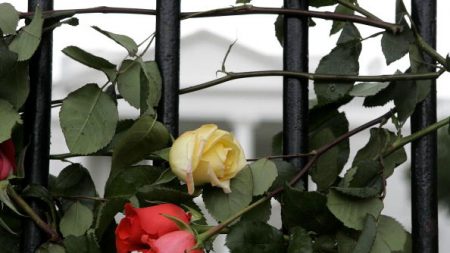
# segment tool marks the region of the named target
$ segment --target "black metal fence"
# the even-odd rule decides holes
[[[47,186],[49,169],[50,131],[51,110],[52,36],[51,32],[46,32],[42,39],[41,45],[31,61],[29,73],[31,86],[31,93],[26,105],[25,128],[29,144],[26,160],[27,183],[37,184]],[[436,162],[436,133],[427,135],[412,144],[412,225],[413,253],[438,253],[437,198],[436,187],[437,183]],[[174,136],[178,135],[178,113],[180,22],[180,0],[157,0],[156,47],[156,59],[160,67],[163,81],[163,95],[159,108],[159,116]],[[284,150],[285,154],[306,153],[308,148],[308,80],[284,77],[283,112]],[[308,22],[307,18],[291,17],[287,15],[285,19],[284,59],[284,70],[304,72],[308,72]],[[412,0],[412,17],[424,39],[431,45],[436,46],[436,0]],[[436,121],[436,88],[433,82],[432,93],[416,109],[411,121],[412,131],[416,131]],[[23,239],[23,253],[32,253],[42,241],[43,235],[33,222],[29,221],[24,228]],[[44,11],[53,9],[53,0],[28,0],[28,10],[33,11],[38,4]],[[284,0],[285,7],[295,9],[308,9],[308,0]],[[300,169],[305,163],[305,158],[291,158],[290,162]],[[40,208],[37,203],[30,203],[39,212]],[[431,58],[426,58],[428,63],[433,63]]]

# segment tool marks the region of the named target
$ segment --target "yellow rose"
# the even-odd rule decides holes
[[[215,124],[206,124],[195,130],[186,132],[176,139],[170,150],[169,157],[169,162],[172,170],[180,179],[186,183],[190,194],[194,193],[194,185],[199,185],[207,183],[211,183],[211,185],[221,187],[225,193],[231,192],[230,187],[230,179],[234,177],[246,164],[245,156],[240,145],[230,133],[220,129]]]

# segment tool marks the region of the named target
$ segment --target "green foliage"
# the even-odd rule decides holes
[[[363,97],[376,95],[378,93],[389,85],[389,83],[362,83],[355,85],[349,93],[349,95],[356,97]]]
[[[161,174],[161,170],[155,167],[146,165],[140,165],[136,166],[132,166],[126,169],[119,172],[118,176],[115,177],[105,189],[105,197],[130,197],[136,193],[140,187],[151,184],[159,178]]]
[[[365,217],[369,214],[376,218],[380,215],[380,213],[383,208],[383,202],[378,198],[369,198],[363,199],[348,197],[332,189],[327,196],[327,206],[333,215],[341,221],[346,227],[351,228],[357,230],[362,230],[364,227]]]
[[[36,253],[66,253],[65,248],[60,245],[52,243],[46,243],[42,245],[37,249]]]
[[[5,69],[5,73],[3,76],[1,73],[5,62],[11,61],[11,62],[15,61],[15,56],[11,58],[8,56],[11,52],[4,54],[1,45],[0,48],[0,98],[5,100],[9,102],[17,110],[19,110],[25,102],[28,96],[29,92],[29,87],[27,75],[28,75],[28,64],[20,62],[11,65],[11,68],[7,67]]]
[[[289,239],[289,246],[287,252],[288,253],[313,253],[312,239],[311,238],[307,232],[307,231],[300,227],[294,227],[291,231],[291,233]]]
[[[381,154],[388,151],[390,147],[399,137],[394,134],[388,130],[381,128],[372,128],[370,131],[370,138],[367,144],[361,149],[357,153],[355,157],[353,162],[353,166],[357,166],[360,161],[367,160],[379,160]],[[393,172],[396,167],[406,161],[407,157],[404,148],[400,148],[382,159],[383,165],[383,174],[385,178],[389,177]]]
[[[59,226],[62,233],[64,237],[71,235],[76,236],[80,236],[86,233],[86,232],[92,224],[93,220],[93,214],[90,209],[79,202],[74,202],[76,203],[72,204],[61,219]]]
[[[105,74],[111,82],[116,78],[116,66],[105,59],[94,55],[83,50],[75,46],[70,46],[63,49],[62,52],[73,59],[87,66],[101,71],[105,73]]]
[[[8,75],[13,69],[17,59],[17,54],[9,50],[2,40],[0,40],[0,80],[6,77],[3,77],[7,75]],[[3,79],[1,83],[3,87],[4,84],[5,86]]]
[[[206,207],[211,214],[216,220],[221,221],[225,220],[235,213],[239,211],[247,206],[251,203],[253,194],[253,182],[252,173],[250,169],[246,167],[235,177],[231,180],[230,185],[231,193],[224,193],[222,189],[215,187],[209,186],[205,186],[203,190],[203,198]]]
[[[89,235],[77,236],[79,237],[71,236],[67,236],[64,240],[64,246],[66,250],[66,253],[77,253],[82,252],[95,253],[99,253],[101,252],[95,238],[90,233]]]
[[[158,66],[155,61],[139,61],[140,65],[141,63],[142,73],[140,79],[141,80],[140,97],[140,102],[141,114],[145,114],[154,107],[158,106],[161,96],[161,89],[162,81]]]
[[[341,35],[340,40],[347,41],[349,40],[347,36],[352,35],[354,39],[337,45],[330,53],[321,59],[316,70],[316,74],[325,74],[348,75],[357,75],[359,71],[359,64],[358,60],[361,52],[361,48],[360,35],[356,28],[353,24],[349,23],[345,25],[344,30]],[[353,82],[325,82],[315,81],[314,86],[319,104],[326,104],[338,101],[340,99],[346,96],[353,87]]]
[[[271,201],[265,201],[265,202],[259,205],[258,208],[255,208],[241,216],[241,220],[244,221],[257,221],[266,222],[270,219],[271,211],[272,208]],[[258,199],[254,197],[254,201],[252,201],[252,203],[254,202]]]
[[[23,28],[9,45],[9,49],[14,52],[18,54],[18,61],[24,61],[30,59],[38,47],[41,41],[42,29],[44,21],[40,7],[37,7],[31,23]]]
[[[1,3],[0,6],[0,31],[4,34],[16,34],[16,28],[18,24],[19,18],[18,12],[16,10],[11,4],[7,3]]]
[[[405,20],[402,20],[401,24],[404,28],[403,31],[397,34],[393,34],[389,31],[384,32],[381,40],[381,44],[382,50],[386,60],[386,64],[390,64],[395,61],[403,57],[409,50],[409,46],[414,40],[414,36],[411,30]]]
[[[346,24],[346,22],[344,21],[334,21],[332,25],[332,27],[330,31],[330,35],[334,34],[338,32],[343,29]],[[350,15],[354,14],[354,11],[340,4],[336,7],[334,13],[341,14],[345,14]],[[330,2],[332,1],[327,1]],[[334,2],[336,2],[335,0]]]
[[[61,201],[63,209],[66,210],[73,204],[77,202],[69,197],[85,196],[83,197],[97,197],[96,189],[93,181],[87,169],[79,164],[71,164],[62,170],[53,183],[50,187],[50,192],[54,195],[62,198]],[[95,204],[93,200],[83,199],[81,203],[93,209]]]
[[[118,44],[125,48],[130,56],[135,56],[138,50],[138,46],[134,40],[127,36],[114,33],[103,30],[96,26],[91,27],[114,41]]]
[[[230,232],[227,237],[226,244],[229,248],[231,253],[261,253],[284,252],[286,247],[282,233],[278,230],[271,226],[265,223],[261,222],[240,222],[232,227]]]
[[[115,131],[118,118],[118,113],[117,108],[112,99],[106,94],[95,84],[88,84],[69,94],[67,98],[63,102],[60,113],[60,122],[66,141],[67,145],[72,153],[81,154],[87,154],[95,152],[104,147],[111,141]]]
[[[0,114],[2,119],[2,123],[0,125],[0,143],[3,142],[11,137],[13,127],[18,123],[22,123],[20,116],[10,103],[4,100],[0,99]]]
[[[168,146],[170,142],[170,135],[164,125],[150,116],[142,116],[126,131],[115,147],[112,158],[112,166],[110,180],[117,175],[119,171],[124,169],[129,166],[144,159],[153,152],[159,150]]]
[[[282,220],[287,228],[293,228],[299,226],[303,227],[309,231],[313,231],[319,233],[328,233],[333,231],[338,227],[339,223],[333,216],[328,209],[326,196],[318,192],[306,192],[291,188],[286,188],[282,201],[284,205],[282,211]]]
[[[261,159],[250,165],[250,169],[253,181],[253,196],[261,195],[267,191],[277,177],[277,170],[276,166],[272,161],[265,159]]]
[[[352,252],[355,253],[363,253],[370,252],[370,251],[375,240],[377,229],[376,225],[376,221],[374,217],[372,215],[368,214],[365,220],[364,227],[360,235],[356,245]]]
[[[117,85],[119,92],[129,104],[136,108],[140,107],[141,73],[141,67],[139,63],[135,61],[128,60],[123,61],[119,71],[120,73],[117,80]]]
[[[323,107],[318,106],[310,110],[310,137],[309,141],[310,149],[314,150],[319,148],[325,144],[329,143],[335,139],[348,131],[348,126],[349,124],[346,118],[345,113],[341,113],[337,110],[334,105],[321,106]],[[311,172],[312,180],[317,184],[319,189],[325,189],[333,184],[344,167],[348,159],[350,149],[348,140],[344,140],[339,144],[320,157]]]

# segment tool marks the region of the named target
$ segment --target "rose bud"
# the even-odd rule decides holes
[[[0,144],[0,180],[3,180],[7,178],[14,171],[16,167],[15,152],[15,148],[13,143],[11,140],[7,140]]]
[[[179,230],[179,229],[175,222],[162,215],[163,214],[175,217],[188,224],[190,220],[190,215],[181,208],[173,204],[162,204],[154,206],[142,208],[134,208],[131,204],[127,203],[125,206],[125,217],[120,222],[116,229],[116,245],[118,253],[128,253],[134,250],[142,250],[144,245],[142,241],[143,236],[152,239],[156,239],[168,233]]]
[[[194,235],[189,232],[180,230],[166,234],[156,240],[148,239],[146,243],[149,245],[150,249],[147,253],[203,253],[203,250],[199,249],[193,249],[196,244],[196,240]],[[147,238],[143,238],[144,242]]]
[[[211,183],[211,185],[221,187],[227,193],[231,192],[230,187],[230,179],[237,175],[240,170],[246,165],[246,160],[242,149],[231,133],[220,129],[214,124],[206,124],[195,130],[186,132],[176,139],[170,150],[169,157],[169,162],[172,170],[179,178],[186,183],[190,194],[194,193],[194,185],[199,185],[207,183]]]

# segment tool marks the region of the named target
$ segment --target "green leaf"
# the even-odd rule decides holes
[[[10,139],[12,132],[13,127],[18,123],[22,123],[20,116],[16,110],[15,111],[13,107],[11,104],[4,100],[0,99],[0,113],[1,117],[0,132],[0,143],[1,143],[9,139]]]
[[[449,53],[446,57],[446,66],[445,66],[447,69],[447,71],[450,71],[450,57]]]
[[[152,166],[146,165],[140,165],[136,166],[132,166],[124,170],[120,171],[117,177],[115,177],[105,189],[105,196],[106,198],[122,196],[125,197],[130,197],[136,193],[140,187],[145,185],[149,185],[156,181],[160,177],[161,171],[157,168]]]
[[[263,195],[271,186],[274,181],[278,176],[277,169],[275,165],[272,161],[265,159],[261,159],[249,165],[253,181],[253,196]]]
[[[357,243],[356,239],[348,233],[345,231],[339,230],[336,235],[336,240],[338,248],[338,253],[347,253],[352,252],[355,247]]]
[[[2,40],[0,40],[0,80],[6,77],[3,76],[10,74],[12,70],[13,71],[16,64],[17,58],[17,54],[9,50]],[[4,81],[0,81],[1,86],[0,87],[4,85]],[[2,89],[3,91],[3,86]]]
[[[277,168],[277,172],[278,176],[277,177],[270,188],[270,192],[280,187],[284,187],[295,175],[297,171],[293,165],[292,164],[285,161],[279,160],[274,160],[273,162]]]
[[[381,44],[382,50],[386,60],[386,64],[388,65],[397,60],[403,57],[409,50],[409,44],[414,41],[414,37],[413,33],[404,19],[399,23],[403,26],[403,30],[400,33],[394,34],[388,31],[384,32],[381,40]]]
[[[319,233],[327,233],[333,231],[339,223],[333,216],[328,209],[326,205],[326,196],[318,192],[305,192],[289,187],[285,189],[283,196],[284,209],[282,207],[282,220],[284,225],[288,228],[292,228],[298,226],[300,226],[309,231],[313,231]]]
[[[2,207],[4,203],[10,210],[19,215],[22,215],[17,209],[15,205],[10,198],[7,192],[7,188],[10,183],[8,180],[1,180],[0,183],[0,202],[2,203]]]
[[[359,31],[354,24],[350,23],[345,23],[345,25],[343,28],[343,30],[336,43],[338,45],[349,43],[356,43],[356,44],[360,43],[361,39],[361,35]]]
[[[246,4],[251,2],[251,0],[236,0],[236,4],[237,4],[241,3]]]
[[[377,226],[375,218],[372,215],[368,214],[365,220],[364,227],[360,235],[357,243],[353,251],[351,252],[356,253],[365,253],[370,252],[370,251],[375,240],[376,235],[377,231]]]
[[[66,253],[65,248],[57,244],[50,243],[46,243],[42,245],[36,250],[36,253]]]
[[[326,235],[320,235],[315,238],[315,241],[313,245],[314,252],[334,252],[336,247],[336,241],[334,237],[334,235],[330,235],[324,234]]]
[[[80,236],[86,233],[86,232],[92,224],[93,220],[93,214],[90,209],[79,202],[75,202],[65,213],[60,222],[60,230],[64,237],[71,235],[76,236]]]
[[[385,129],[381,128],[372,128],[370,131],[370,138],[367,144],[361,149],[357,153],[355,157],[353,162],[353,166],[357,166],[360,161],[367,160],[374,160],[378,161],[380,155],[388,149],[398,138],[395,134]],[[404,148],[402,148],[383,158],[384,171],[383,175],[385,179],[390,176],[393,172],[396,167],[406,161],[407,157]]]
[[[282,15],[278,15],[276,21],[274,22],[275,34],[276,37],[281,46],[283,46],[284,36],[284,16]]]
[[[289,237],[289,245],[287,253],[313,253],[312,239],[311,238],[306,230],[300,227],[296,227],[291,230],[291,233]]]
[[[332,27],[330,31],[330,35],[334,34],[338,32],[343,29],[346,24],[346,22],[344,21],[333,21]],[[338,14],[342,14],[353,15],[354,13],[354,11],[340,4],[336,7],[334,13]]]
[[[231,253],[262,253],[285,252],[285,248],[284,239],[282,233],[278,230],[271,226],[265,223],[261,222],[240,222],[233,226],[231,230],[226,239],[226,245],[230,250]]]
[[[101,253],[100,249],[98,247],[97,243],[93,237],[85,235],[77,237],[70,235],[64,239],[64,246],[66,249],[66,253]]]
[[[153,184],[154,185],[160,185],[165,184],[170,182],[176,178],[178,177],[173,173],[171,169],[169,168],[162,172],[160,176]]]
[[[254,208],[248,212],[241,216],[241,220],[244,221],[257,221],[266,222],[270,219],[271,211],[272,208],[271,201],[265,201],[256,208]],[[253,199],[255,200],[251,202],[254,202],[258,199]]]
[[[30,59],[40,44],[42,32],[42,28],[44,20],[42,16],[42,12],[38,6],[35,11],[33,18],[30,24],[24,27],[18,34],[10,44],[9,47],[10,50],[18,54],[18,61],[24,61]]]
[[[334,147],[328,151],[321,156],[316,163],[311,172],[311,176],[312,180],[316,183],[319,189],[325,189],[332,185],[336,180],[342,168],[338,165],[339,151],[338,147]],[[310,145],[314,148],[320,147],[333,141],[335,138],[331,130],[327,128],[316,134],[312,136],[310,141]]]
[[[370,253],[391,253],[391,251],[389,247],[384,240],[383,240],[378,236],[376,236],[376,237],[371,250]]]
[[[170,134],[163,124],[157,121],[150,116],[143,116],[134,123],[132,127],[128,129],[124,135],[117,144],[113,153],[112,160],[112,169],[110,178],[107,180],[111,180],[121,170],[131,165],[144,159],[154,151],[167,147],[171,143]]]
[[[0,6],[0,28],[1,32],[5,35],[10,34],[15,34],[19,19],[19,16],[17,11],[16,10],[11,4],[7,3],[1,3]]]
[[[38,199],[46,204],[51,213],[51,217],[54,222],[56,219],[56,210],[54,201],[53,197],[48,190],[48,189],[41,185],[35,184],[29,184],[22,192],[22,196],[35,198]]]
[[[110,81],[114,80],[116,76],[116,66],[105,59],[94,55],[83,50],[75,46],[68,46],[62,50],[63,53],[75,60],[87,66],[104,72]]]
[[[171,188],[167,186],[155,185],[147,185],[140,188],[136,195],[141,205],[144,206],[148,205],[150,203],[159,203],[163,202],[167,203],[171,203],[179,205],[185,205],[198,210],[200,209],[197,206],[192,200],[197,196],[188,194],[184,189],[182,191],[180,186],[179,189]]]
[[[394,98],[394,102],[397,111],[398,119],[402,125],[410,117],[416,108],[418,92],[418,88],[413,81],[408,80],[406,81],[398,81],[393,84],[397,86],[396,89],[396,93]]]
[[[316,70],[316,74],[354,75],[359,74],[359,63],[358,61],[361,50],[361,44],[358,39],[357,42],[350,42],[338,45],[327,55],[321,59]],[[334,102],[346,96],[353,86],[353,82],[323,82],[317,81],[314,83],[314,87],[319,104],[326,104]],[[350,26],[345,26],[349,29],[357,29]]]
[[[349,123],[344,113],[337,110],[337,105],[330,104],[328,105],[319,107],[317,106],[311,109],[309,114],[310,126],[309,140],[311,149],[315,149],[319,148],[324,144],[331,142],[336,138],[347,132]],[[319,184],[319,189],[325,189],[335,181],[337,177],[344,167],[348,159],[350,149],[348,140],[344,140],[323,157],[319,158],[317,166],[313,170],[311,174],[314,181]],[[330,165],[330,159],[334,161],[334,163]],[[327,168],[331,165],[330,169]]]
[[[117,213],[122,211],[126,202],[129,201],[125,198],[110,198],[105,202],[100,203],[96,209],[95,220],[94,225],[95,233],[98,238],[102,238],[109,225],[114,222],[114,217]]]
[[[69,94],[63,102],[60,113],[60,123],[69,149],[72,153],[81,154],[87,154],[95,152],[104,147],[109,143],[114,135],[118,119],[118,113],[117,108],[113,100],[106,94],[95,84],[88,84]]]
[[[383,208],[383,203],[380,199],[376,198],[366,199],[360,199],[348,197],[334,190],[330,190],[327,196],[327,205],[329,209],[334,215],[337,218],[347,227],[359,230],[363,229],[365,218],[368,213],[377,219],[380,213]]]
[[[129,37],[127,36],[114,33],[103,30],[96,26],[92,26],[92,28],[106,36],[114,41],[118,44],[125,48],[130,56],[135,56],[138,51],[138,47],[135,41]]]
[[[232,179],[230,183],[231,193],[224,193],[223,190],[217,187],[205,186],[203,190],[203,199],[206,207],[211,214],[215,219],[219,221],[223,221],[242,209],[246,207],[251,203],[253,194],[253,183],[252,174],[249,168],[245,167],[244,169],[240,171],[238,175]]]
[[[390,84],[385,82],[386,83],[360,83],[354,86],[350,92],[349,91],[349,95],[356,97],[361,97],[372,96],[378,93],[385,88]]]
[[[335,0],[310,0],[309,3],[310,6],[316,7],[320,7],[333,5],[337,4],[337,1]]]
[[[377,236],[385,242],[389,247],[393,251],[403,251],[407,242],[408,233],[405,230],[402,225],[393,218],[388,216],[380,215],[378,223]]]
[[[158,65],[155,61],[148,61],[144,62],[140,61],[141,66],[142,70],[141,81],[140,104],[141,111],[147,111],[149,108],[158,106],[161,97],[162,81],[161,76]]]
[[[131,105],[136,108],[140,108],[140,100],[141,78],[141,67],[139,63],[135,61],[128,60],[123,61],[119,71],[120,73],[117,79],[117,85],[119,92],[127,102]]]
[[[2,75],[1,64],[0,65],[0,98],[8,101],[17,110],[19,110],[25,102],[27,98],[29,93],[28,74],[28,63],[17,62],[5,75]],[[0,48],[0,62],[6,61],[2,52],[1,45]]]
[[[98,197],[94,183],[87,169],[83,167],[79,164],[71,164],[62,170],[55,180],[54,184],[51,186],[50,190],[53,195],[70,197],[74,196]],[[75,201],[65,198],[61,198],[63,210],[67,210]],[[94,200],[82,200],[81,203],[93,209],[95,204]]]
[[[395,10],[396,18],[395,16],[396,23],[400,23],[404,18],[404,17],[408,12],[405,6],[403,1],[401,0],[396,0],[396,6]]]
[[[410,44],[409,52],[411,68],[411,73],[424,73],[429,72],[429,65],[427,65],[421,50],[416,44]],[[427,97],[430,92],[432,84],[432,80],[415,80],[414,82],[416,86],[417,90],[416,99],[416,103],[423,101]]]
[[[348,170],[340,184],[340,186],[347,187],[362,187],[369,186],[380,177],[381,165],[379,161],[373,160],[361,160],[354,163],[354,167]]]

